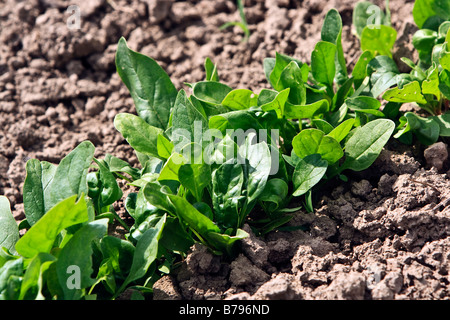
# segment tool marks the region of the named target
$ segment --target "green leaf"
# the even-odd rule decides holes
[[[322,84],[326,85],[332,91],[333,82],[336,73],[335,62],[335,57],[337,49],[335,45],[329,42],[319,41],[316,45],[314,50],[311,55],[311,68],[312,74],[315,80]]]
[[[24,270],[24,261],[22,257],[7,261],[5,263],[0,269],[0,300],[10,300],[19,298],[17,297],[10,297],[7,291],[9,286],[11,282],[15,278],[22,277]]]
[[[102,254],[104,260],[108,259],[114,272],[123,276],[126,276],[129,272],[134,254],[135,248],[130,242],[113,236],[106,236],[101,239],[100,245]]]
[[[88,171],[93,159],[95,148],[93,144],[87,140],[81,143],[66,156],[62,159],[55,172],[53,179],[48,187],[48,201],[44,193],[45,201],[45,210],[46,212],[59,202],[74,195],[80,196],[88,193],[88,187],[86,178]]]
[[[215,247],[221,251],[219,252],[225,252],[229,255],[231,256],[232,254],[232,247],[235,242],[239,240],[241,240],[248,237],[248,233],[241,229],[237,229],[236,234],[233,236],[216,232],[209,232],[207,235],[207,239],[211,242],[212,242]]]
[[[41,253],[34,257],[31,261],[28,266],[25,272],[21,286],[19,300],[44,300],[45,298],[42,292],[45,283],[44,282],[45,279],[44,274],[49,267],[56,259],[53,255],[46,253]]]
[[[195,84],[192,89],[194,95],[197,99],[210,105],[220,105],[227,95],[233,89],[225,84],[219,82],[209,81],[203,81]]]
[[[90,276],[94,273],[93,266],[92,255],[93,251],[92,246],[92,242],[103,237],[107,232],[108,219],[100,219],[87,224],[77,231],[61,250],[55,263],[55,267],[60,286],[63,293],[62,299],[67,300],[77,300],[83,296],[83,289],[90,287],[97,281]]]
[[[198,143],[201,141],[194,141],[194,138],[201,135],[203,131],[207,126],[207,121],[203,115],[197,110],[188,98],[184,90],[180,90],[176,100],[173,112],[172,129],[172,139],[176,141],[175,134],[180,137],[182,136],[186,139],[184,143],[196,142]]]
[[[196,209],[185,199],[181,197],[174,195],[168,195],[171,202],[176,209],[177,214],[181,221],[185,222],[190,228],[194,230],[200,235],[206,235],[210,232],[220,232],[219,227],[212,221]]]
[[[361,54],[353,69],[352,76],[354,80],[355,88],[355,89],[359,88],[368,74],[367,73],[367,66],[372,59],[374,58],[374,54],[371,51],[367,50]]]
[[[356,35],[357,35],[360,39],[364,28],[368,25],[379,25],[384,24],[385,20],[385,15],[381,8],[371,2],[367,1],[359,1],[355,6],[353,11],[352,20]]]
[[[271,154],[266,142],[252,143],[252,138],[256,139],[256,135],[249,135],[243,145],[239,149],[239,153],[243,158],[248,160],[248,164],[246,163],[244,167],[247,183],[247,198],[249,203],[255,201],[263,191],[269,176],[271,169]]]
[[[381,107],[381,102],[378,100],[374,98],[367,96],[360,96],[353,98],[349,98],[346,100],[346,104],[347,104],[350,110],[366,113],[372,114],[379,117],[384,117],[384,115],[381,111],[377,110]]]
[[[319,154],[312,154],[305,157],[298,162],[295,168],[293,175],[293,179],[294,189],[293,196],[300,196],[306,193],[320,181],[324,175],[327,170],[328,164],[327,160],[323,160]]]
[[[400,89],[397,87],[391,89],[387,91],[383,94],[383,99],[393,102],[407,103],[414,102],[425,105],[427,102],[425,98],[422,94],[420,85],[418,81],[414,81],[405,85]]]
[[[332,98],[330,111],[333,112],[336,108],[340,108],[348,96],[352,94],[354,90],[353,89],[352,87],[354,79],[353,78],[349,78],[339,87],[336,93]]]
[[[189,235],[186,229],[184,224],[181,224],[179,218],[175,217],[167,216],[166,223],[164,228],[165,230],[162,235],[160,240],[160,244],[166,249],[170,252],[188,252],[189,248],[194,244],[194,240],[190,231]]]
[[[435,43],[437,36],[437,32],[433,30],[425,29],[420,29],[414,33],[412,40],[413,46],[419,51],[423,51],[431,53],[432,48],[435,44]]]
[[[427,21],[429,19],[437,16],[444,21],[446,20],[450,20],[450,2],[447,0],[416,0],[414,4],[413,11],[413,17],[415,22],[417,26],[421,29]]]
[[[182,155],[178,153],[173,153],[169,158],[164,165],[158,178],[159,181],[166,180],[170,180],[179,181],[178,174],[178,172],[181,166],[187,162],[187,159]]]
[[[267,112],[273,110],[276,112],[278,118],[281,119],[284,115],[285,104],[288,98],[290,90],[289,88],[286,89],[281,91],[277,93],[277,92],[272,91],[276,95],[271,99],[267,99],[270,101],[265,101],[265,103],[259,103],[261,96],[267,96],[266,92],[271,92],[271,90],[263,89],[260,93],[259,97],[258,98],[258,104],[261,108],[263,111]]]
[[[229,135],[225,135],[222,140],[218,143],[211,142],[205,149],[203,156],[204,162],[207,164],[222,164],[231,159],[235,159],[237,152],[238,147],[235,141]]]
[[[275,90],[280,91],[284,89],[280,85],[279,81],[282,73],[285,68],[292,62],[297,63],[297,66],[301,69],[302,77],[303,82],[307,82],[309,71],[308,65],[303,63],[299,60],[289,56],[281,54],[276,51],[276,59],[270,58],[266,58],[264,61],[264,69],[266,74],[266,78],[269,73],[268,79],[270,83]]]
[[[237,229],[239,222],[239,215],[238,211],[239,207],[239,202],[241,199],[241,195],[244,182],[244,173],[241,165],[227,162],[223,164],[213,172],[212,181],[212,196],[215,218],[216,223],[225,229],[230,228]]]
[[[372,27],[366,26],[363,30],[361,37],[361,50],[366,51],[371,51],[375,55],[386,55],[392,58],[392,50],[397,37],[397,32],[393,27],[382,25]]]
[[[174,146],[171,141],[167,139],[164,135],[160,133],[157,137],[157,150],[159,157],[164,159],[168,159],[172,153]]]
[[[429,73],[427,77],[422,83],[422,93],[425,94],[431,94],[435,96],[438,100],[441,98],[441,93],[439,87],[439,72],[438,68],[435,64],[429,71]]]
[[[121,172],[129,174],[133,179],[139,179],[140,177],[140,170],[131,166],[130,164],[123,160],[109,154],[106,154],[104,160],[107,164],[111,172],[116,173]]]
[[[274,178],[268,180],[264,188],[264,190],[259,196],[259,201],[272,203],[270,207],[270,211],[273,212],[281,208],[287,197],[288,196],[289,188],[287,184],[284,180],[278,178]]]
[[[335,128],[329,133],[327,135],[335,139],[336,141],[341,142],[346,137],[353,127],[354,123],[355,123],[355,119],[348,119],[343,122],[337,127]]]
[[[440,128],[439,131],[439,135],[445,137],[450,137],[450,112],[447,112],[447,113],[437,116],[429,117],[432,119],[438,124]]]
[[[318,154],[322,156],[322,159],[326,160],[330,164],[332,164],[339,160],[344,154],[342,149],[338,141],[331,137],[325,135],[325,133],[320,130],[316,129],[303,129],[298,135],[294,137],[292,144],[293,148],[295,152],[300,158],[304,158],[309,155]]]
[[[441,65],[445,70],[450,71],[450,52],[446,51],[446,53],[445,51],[441,57],[440,57],[439,61]]]
[[[326,121],[322,119],[313,119],[311,122],[314,127],[322,131],[326,134],[329,134],[334,128],[331,124]]]
[[[206,76],[206,81],[214,81],[218,82],[219,80],[219,78],[217,68],[215,64],[213,63],[209,57],[207,57],[204,64]]]
[[[281,91],[288,88],[290,89],[288,97],[289,102],[297,105],[301,105],[306,103],[306,88],[302,76],[302,72],[298,64],[294,60],[285,67],[281,73],[277,86]]]
[[[46,212],[46,202],[49,201],[48,188],[52,181],[57,167],[49,162],[42,161],[42,162],[36,159],[30,159],[26,165],[26,170],[27,174],[25,180],[23,188],[23,199],[26,218],[30,225],[34,225]]]
[[[218,115],[213,116],[209,118],[209,129],[218,129],[221,133],[225,135],[228,129],[247,131],[247,130],[252,129],[257,130],[262,129],[261,125],[253,114],[253,113],[247,110],[241,110],[237,111],[233,111],[226,113]]]
[[[160,158],[157,146],[157,138],[159,134],[163,134],[163,130],[147,123],[141,118],[132,114],[122,113],[116,115],[114,121],[114,125],[117,129],[127,141],[133,149],[148,156]]]
[[[349,109],[346,103],[343,103],[339,109],[335,112],[332,113],[325,116],[326,121],[330,123],[330,125],[334,126],[338,126],[344,119],[347,116],[348,110]]]
[[[434,120],[434,118],[424,118],[417,115],[411,112],[407,112],[404,116],[407,121],[405,130],[399,132],[395,137],[410,131],[414,133],[421,143],[425,145],[430,145],[434,143],[438,140],[440,133],[440,127],[439,123]]]
[[[329,103],[327,99],[323,99],[313,103],[304,105],[293,105],[287,102],[285,105],[285,115],[287,119],[311,119],[321,115],[329,111]]]
[[[120,293],[128,284],[145,276],[151,264],[156,260],[158,252],[159,242],[160,238],[161,238],[166,221],[166,215],[164,215],[159,221],[154,228],[148,229],[142,236],[137,243],[130,271],[121,288],[119,291]]]
[[[224,99],[221,104],[226,107],[233,110],[244,110],[257,105],[258,95],[254,94],[251,90],[245,89],[237,89],[229,92]]]
[[[372,85],[371,92],[373,97],[377,98],[380,94],[394,85],[397,85],[397,75],[400,73],[397,66],[396,62],[391,58],[387,56],[376,56],[368,63],[367,68],[367,72],[370,77],[370,81]]]
[[[110,172],[109,168],[104,165],[101,161],[94,159],[99,167],[99,178],[101,185],[101,189],[100,196],[98,199],[98,209],[112,204],[121,198],[123,194],[121,189],[118,184],[114,175]]]
[[[175,211],[173,207],[168,198],[167,193],[163,192],[163,188],[160,184],[154,183],[147,183],[143,190],[143,194],[146,200],[152,205],[162,210],[170,213],[175,215]]]
[[[88,212],[86,202],[83,195],[76,203],[77,196],[75,195],[60,202],[51,209],[39,220],[34,224],[16,244],[16,249],[19,254],[25,257],[30,258],[41,252],[47,253],[51,250],[56,239],[60,232],[68,227],[88,221]]]
[[[444,70],[443,69],[439,76],[439,82],[440,80],[439,87],[439,88],[442,94],[449,100],[450,100],[450,71]]]
[[[341,40],[342,34],[342,19],[339,13],[336,9],[330,9],[325,17],[325,19],[321,31],[321,38],[323,41],[327,41],[336,45],[336,55],[335,59],[336,71],[336,81],[338,85],[342,85],[348,78],[348,74]]]
[[[264,58],[263,63],[263,67],[267,82],[268,81],[274,88],[274,84],[270,81],[270,76],[274,69],[276,65],[276,58]],[[277,78],[275,83],[279,80]]]
[[[116,54],[116,63],[117,71],[122,80],[127,87],[134,101],[138,115],[147,123],[157,128],[166,129],[169,119],[171,109],[176,99],[177,91],[166,72],[160,67],[156,61],[146,56],[131,50],[127,47],[126,40],[122,37],[119,42]]]
[[[356,129],[354,133],[346,143],[345,146],[345,161],[340,170],[349,169],[356,171],[361,171],[366,169],[374,162],[385,145],[391,136],[395,128],[395,125],[393,121],[386,119],[376,119]]]
[[[210,166],[205,164],[185,164],[180,167],[178,173],[178,177],[182,185],[190,191],[199,202],[201,201],[204,188],[210,184],[212,179]]]
[[[17,224],[11,212],[10,207],[9,199],[3,196],[0,196],[0,248],[4,247],[4,248],[8,249],[11,253],[16,253],[14,248],[16,244],[19,239],[19,232]]]

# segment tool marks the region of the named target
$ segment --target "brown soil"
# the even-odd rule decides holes
[[[113,126],[113,117],[119,112],[134,112],[133,101],[115,71],[114,57],[119,37],[125,36],[130,47],[156,59],[165,69],[178,89],[185,88],[184,83],[200,81],[204,78],[203,63],[206,56],[217,63],[221,80],[234,88],[248,88],[257,91],[268,87],[262,67],[263,60],[278,51],[309,62],[313,46],[319,39],[323,18],[330,8],[338,8],[344,21],[343,44],[349,66],[360,53],[357,39],[351,32],[351,16],[355,0],[326,1],[318,0],[244,0],[251,36],[247,42],[242,42],[243,34],[238,28],[219,31],[224,22],[240,20],[234,1],[166,1],[94,0],[84,1],[46,0],[7,0],[0,2],[0,193],[9,197],[16,220],[24,219],[21,190],[25,176],[25,162],[33,157],[56,163],[80,142],[87,139],[95,144],[98,158],[110,153],[137,165],[137,160],[130,148]],[[371,169],[351,176],[349,182],[328,186],[318,200],[314,213],[298,212],[289,225],[304,225],[307,230],[278,231],[261,238],[253,236],[242,242],[242,252],[232,263],[213,256],[200,246],[196,246],[176,274],[162,278],[155,286],[155,299],[450,299],[450,183],[448,175],[447,146],[442,143],[425,152],[421,147],[406,147],[392,141]],[[411,38],[416,29],[411,17],[413,1],[391,0],[392,21],[399,34],[394,57],[412,56]],[[81,9],[81,30],[71,30],[66,26],[71,13],[66,12],[67,7],[78,2]],[[382,7],[385,1],[376,1]]]

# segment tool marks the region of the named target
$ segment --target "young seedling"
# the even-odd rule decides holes
[[[220,26],[220,30],[224,30],[230,27],[235,26],[239,27],[244,33],[244,37],[242,40],[243,42],[247,41],[250,36],[250,30],[249,30],[244,10],[244,8],[242,0],[236,0],[239,13],[241,21],[236,21],[228,22]]]

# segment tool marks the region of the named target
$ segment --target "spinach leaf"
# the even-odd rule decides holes
[[[388,56],[392,58],[392,50],[397,37],[397,32],[393,27],[382,25],[380,25],[373,28],[367,27],[364,28],[361,37],[361,49],[364,51],[369,51],[376,55],[384,55]]]
[[[18,298],[20,300],[44,300],[45,298],[42,291],[44,287],[46,278],[44,275],[47,270],[57,259],[52,255],[48,253],[38,253],[29,263],[27,268],[24,274],[22,284],[21,282],[20,294]]]
[[[306,82],[308,79],[309,70],[309,66],[303,63],[299,60],[289,56],[276,52],[276,56],[275,59],[271,58],[266,58],[264,61],[264,68],[266,75],[267,79],[274,89],[278,91],[282,91],[284,89],[280,85],[279,81],[284,69],[292,62],[295,62],[301,70],[302,78],[303,82]]]
[[[211,60],[211,59],[207,57],[205,60],[204,64],[206,76],[206,81],[214,81],[219,82],[219,78],[218,74],[217,67]]]
[[[214,219],[219,226],[224,226],[225,229],[230,228],[236,229],[239,225],[239,208],[242,197],[241,195],[244,182],[244,174],[241,163],[231,163],[232,159],[223,164],[213,172],[212,179],[212,198],[214,210]]]
[[[15,246],[19,238],[19,232],[17,224],[11,212],[10,207],[9,199],[3,196],[0,196],[0,248],[4,247],[4,248],[8,249],[11,253],[15,253]]]
[[[213,106],[220,105],[227,95],[229,93],[233,90],[225,84],[219,82],[209,81],[201,81],[194,84],[192,88],[193,94],[197,99],[208,104]]]
[[[302,72],[300,68],[296,62],[292,61],[285,67],[281,73],[278,81],[277,86],[281,91],[288,88],[290,89],[288,99],[290,103],[300,105],[306,103],[306,88],[303,81]]]
[[[125,240],[112,236],[106,236],[101,239],[100,246],[102,254],[104,260],[108,260],[114,272],[120,275],[125,278],[129,272],[134,254],[135,252],[135,248],[130,241]]]
[[[202,141],[195,141],[194,138],[197,137],[201,137],[203,129],[207,127],[207,121],[203,115],[194,106],[188,98],[184,90],[180,90],[177,96],[172,114],[172,135],[176,132],[178,136],[184,136],[187,143],[191,142],[195,142],[199,143]],[[174,140],[178,138],[173,137]]]
[[[345,144],[345,161],[342,166],[340,171],[346,169],[350,169],[356,171],[361,171],[367,169],[376,159],[393,132],[395,128],[395,125],[393,121],[386,119],[376,119],[368,123],[361,127],[358,127],[353,134]]]
[[[284,109],[290,92],[290,88],[287,88],[277,93],[277,92],[270,90],[266,89],[262,89],[258,97],[258,105],[263,111],[268,112],[272,110],[276,112],[278,119],[282,119],[285,113]]]
[[[243,167],[244,169],[244,173],[247,183],[247,192],[246,194],[248,203],[251,203],[258,199],[259,195],[263,192],[271,170],[271,156],[269,148],[265,142],[254,143],[253,140],[256,140],[256,135],[249,135],[244,144],[239,148],[239,152],[243,159],[247,160]]]
[[[352,20],[356,35],[360,38],[365,27],[369,25],[374,26],[378,26],[382,24],[386,25],[390,25],[390,19],[389,15],[382,11],[380,7],[371,2],[367,1],[359,1],[355,6],[353,11]]]
[[[201,202],[202,197],[204,189],[211,183],[211,169],[209,165],[205,164],[186,164],[181,166],[178,172],[178,177],[182,185],[192,193],[198,202]]]
[[[351,130],[355,122],[355,119],[347,119],[338,126],[336,128],[332,129],[332,131],[327,134],[328,136],[333,138],[338,142],[340,142],[345,139]]]
[[[236,89],[229,92],[223,100],[221,104],[226,107],[232,110],[244,110],[257,105],[258,95],[254,94],[251,90],[245,89]]]
[[[441,21],[450,20],[450,2],[447,0],[416,0],[414,4],[413,10],[412,14],[415,22],[420,29],[424,28],[425,24],[430,22],[433,18],[437,18]]]
[[[320,181],[324,175],[327,170],[328,164],[327,160],[323,160],[319,154],[311,154],[299,160],[297,164],[293,175],[293,179],[294,189],[293,196],[300,196],[306,193]]]
[[[83,195],[77,202],[78,195],[74,195],[60,202],[53,207],[24,234],[17,242],[15,247],[18,253],[24,257],[30,258],[41,252],[48,253],[52,248],[57,237],[61,231],[71,226],[82,223],[87,222],[89,218],[88,213],[87,205]]]
[[[400,120],[401,124],[403,121],[406,125],[393,137],[399,138],[403,135],[409,132],[414,133],[421,143],[425,145],[430,145],[434,143],[438,140],[440,133],[440,127],[439,123],[435,121],[435,118],[424,118],[417,115],[411,112],[407,112]]]
[[[418,81],[414,81],[406,85],[401,89],[397,87],[386,91],[383,95],[383,99],[393,102],[399,102],[403,103],[412,102],[416,102],[419,104],[426,104],[427,101],[421,92],[422,92],[420,85]]]
[[[317,129],[312,128],[302,130],[293,140],[292,145],[294,150],[298,157],[303,158],[309,155],[316,154],[320,154],[324,160],[326,160],[330,164],[337,162],[344,154],[342,149],[339,143],[333,138],[329,136],[325,135],[325,133]]]
[[[42,161],[42,162],[36,159],[30,159],[26,165],[26,170],[27,174],[25,180],[23,188],[23,198],[25,214],[28,222],[32,227],[45,213],[48,206],[45,202],[49,202],[48,188],[52,181],[57,167],[49,162]]]
[[[165,71],[160,67],[156,61],[146,56],[131,50],[127,47],[126,40],[122,37],[119,41],[116,56],[116,63],[117,71],[122,80],[129,90],[134,102],[138,115],[148,124],[161,129],[167,129],[171,109],[175,103],[177,92],[169,77]]]
[[[341,40],[342,36],[342,19],[339,13],[336,9],[330,9],[325,17],[325,19],[321,31],[321,38],[323,41],[327,41],[336,45],[336,55],[335,59],[336,71],[336,83],[341,86],[348,78],[348,73]]]
[[[327,86],[329,94],[332,96],[333,89],[332,88],[334,79],[336,72],[335,61],[335,57],[337,49],[335,44],[329,42],[323,41],[319,41],[316,45],[311,55],[311,70],[315,80],[322,84]]]
[[[150,125],[141,118],[132,114],[122,113],[117,115],[114,120],[114,126],[122,135],[127,141],[133,149],[143,154],[153,157],[160,158],[159,153],[158,155],[157,140],[158,134],[163,134],[163,130],[157,127]]]
[[[45,212],[48,212],[50,209],[61,201],[75,195],[82,196],[80,195],[88,193],[87,174],[90,166],[93,160],[95,148],[93,144],[87,140],[81,143],[66,156],[61,161],[56,169],[52,180],[48,187],[48,200],[46,199],[44,203],[45,207]],[[46,179],[48,176],[47,174],[42,178]]]
[[[166,215],[164,215],[156,225],[156,226],[147,230],[142,236],[137,243],[130,271],[127,277],[121,287],[117,292],[116,295],[124,290],[128,284],[145,276],[150,266],[156,260],[158,253],[159,241],[162,235],[166,220]]]
[[[63,300],[79,300],[84,294],[83,289],[90,287],[95,283],[95,279],[91,278],[93,272],[92,257],[92,242],[103,237],[107,231],[107,219],[100,219],[87,224],[77,231],[69,241],[64,246],[59,253],[55,266],[57,276],[62,293]],[[72,274],[79,279],[71,279]]]
[[[447,113],[437,116],[430,117],[439,125],[440,129],[439,130],[439,135],[445,137],[449,137],[450,135],[450,114],[448,111]]]
[[[99,184],[96,186],[99,188],[99,192],[98,196],[93,199],[98,213],[102,213],[102,208],[106,207],[112,204],[121,198],[123,194],[114,176],[104,162],[94,159],[97,164],[99,168],[98,172],[99,176],[98,180]]]
[[[353,82],[354,80],[355,89],[359,88],[363,82],[367,75],[367,66],[372,59],[374,58],[374,54],[371,51],[367,50],[365,50],[358,59],[353,69],[352,74]]]
[[[263,203],[264,208],[270,212],[274,212],[283,207],[288,197],[289,187],[285,180],[278,178],[274,178],[268,180],[264,188],[264,190],[259,196],[258,200]]]
[[[287,102],[285,105],[285,115],[287,119],[310,119],[317,118],[324,114],[328,112],[330,107],[328,100],[324,99],[320,100],[310,104],[300,105],[294,105]]]

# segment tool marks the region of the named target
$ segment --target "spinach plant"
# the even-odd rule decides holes
[[[116,55],[117,71],[134,100],[136,112],[117,114],[113,124],[136,153],[141,167],[133,167],[126,161],[108,154],[102,160],[94,157],[95,148],[90,141],[82,142],[56,165],[35,159],[29,160],[26,165],[27,174],[23,188],[25,219],[18,227],[12,216],[8,200],[0,196],[0,299],[115,299],[128,288],[136,290],[132,298],[141,299],[143,294],[152,293],[152,285],[161,275],[170,273],[195,242],[202,243],[216,254],[234,256],[239,240],[249,235],[241,228],[247,222],[260,236],[282,226],[292,218],[301,198],[308,210],[313,210],[312,193],[320,184],[336,177],[343,179],[346,170],[360,171],[366,169],[373,163],[393,132],[396,124],[380,108],[380,103],[372,92],[394,85],[386,74],[402,80],[388,61],[369,49],[363,52],[350,74],[347,69],[341,41],[343,20],[335,9],[326,15],[319,40],[311,54],[311,66],[281,53],[264,61],[264,72],[273,89],[264,89],[257,93],[244,89],[234,89],[220,81],[217,66],[209,59],[205,60],[205,79],[177,90],[167,74],[154,59],[129,49],[124,38],[120,39]],[[118,200],[123,200],[123,206],[131,219],[123,220],[116,212]],[[109,229],[120,225],[127,233],[121,238],[109,235]],[[134,190],[125,197],[117,180],[125,181]],[[439,64],[447,71],[446,57]]]
[[[395,87],[388,90],[383,94],[383,98],[388,101],[400,104],[405,103],[414,103],[427,113],[429,117],[423,117],[412,112],[408,112],[401,116],[398,127],[398,131],[395,136],[406,143],[411,143],[413,135],[423,144],[429,145],[437,141],[439,137],[447,137],[450,133],[448,129],[449,116],[447,112],[449,107],[450,91],[450,64],[449,35],[450,21],[445,9],[450,7],[450,1],[435,2],[419,1],[415,2],[413,13],[414,20],[420,29],[414,34],[413,43],[419,54],[419,59],[416,63],[406,58],[401,59],[412,69],[409,74],[402,75],[402,81],[397,83]]]

